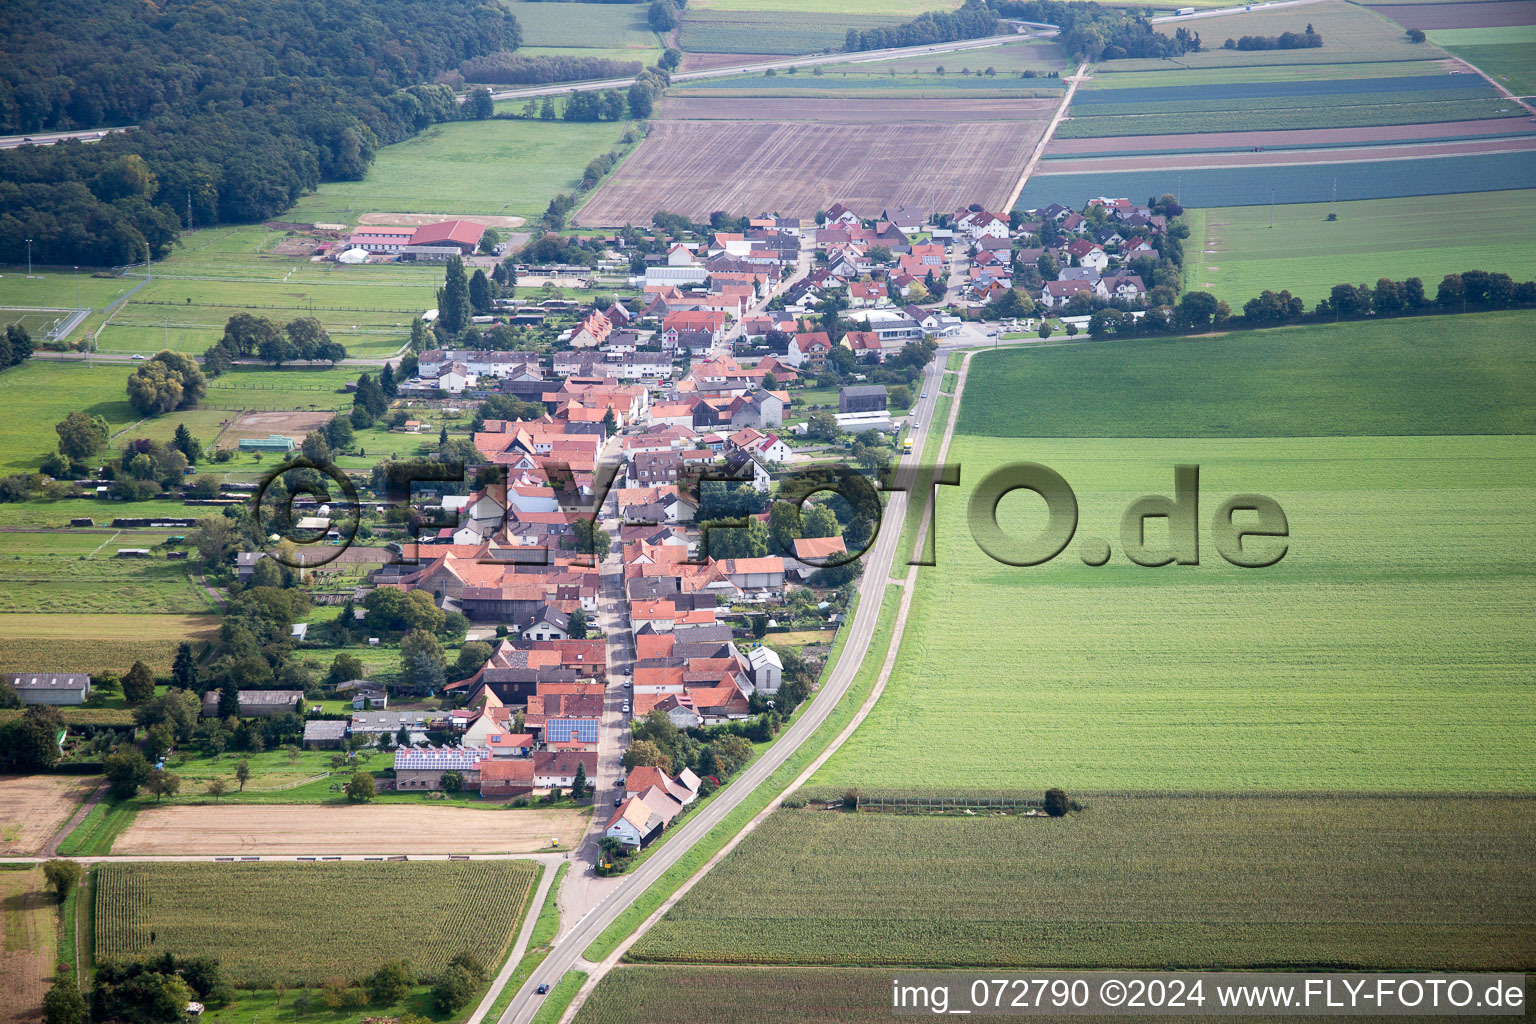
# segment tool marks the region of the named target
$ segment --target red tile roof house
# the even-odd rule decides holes
[[[455,245],[466,255],[472,254],[477,248],[485,230],[482,225],[461,219],[420,226],[412,235],[410,244],[414,246],[442,246]]]
[[[667,819],[659,811],[650,806],[642,796],[634,796],[624,800],[605,825],[604,836],[616,839],[625,846],[639,848],[648,844],[663,831]]]

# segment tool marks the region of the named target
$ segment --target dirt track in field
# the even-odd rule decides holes
[[[862,124],[779,121],[656,121],[646,140],[576,215],[576,223],[586,227],[648,222],[658,208],[702,219],[717,209],[751,214],[773,210],[784,216],[806,218],[840,200],[861,216],[876,216],[884,207],[906,203],[939,210],[955,203],[978,202],[987,205],[1003,202],[1048,119],[940,124]]]
[[[1443,156],[1536,151],[1536,135],[1524,137],[1410,145],[1388,145],[1364,147],[1340,147],[1324,149],[1226,153],[1201,153],[1051,160],[1041,173],[1063,174],[1219,167],[1243,167],[1297,164],[1323,164],[1412,159]]]
[[[1369,8],[1407,28],[1436,29],[1495,27],[1536,24],[1536,0],[1505,0],[1498,2],[1381,5]]]
[[[0,777],[0,854],[9,856],[35,855],[41,852],[51,837],[76,809],[79,803],[95,788],[96,780],[73,776],[32,775]]]
[[[219,446],[224,447],[235,447],[241,438],[265,438],[274,434],[293,437],[300,442],[306,434],[323,426],[334,416],[333,412],[265,411],[246,413],[238,416],[219,437]]]
[[[1061,139],[1053,139],[1046,152],[1049,157],[1079,154],[1111,154],[1183,150],[1206,151],[1235,147],[1316,147],[1350,143],[1409,142],[1471,136],[1525,133],[1536,134],[1536,125],[1523,118],[1498,118],[1478,120],[1407,125],[1327,129],[1313,129]]]
[[[834,122],[844,124],[914,124],[999,121],[1038,118],[1045,123],[1059,104],[1059,98],[1015,99],[898,99],[862,98],[858,99],[733,97],[691,96],[684,94],[665,97],[658,109],[657,118],[681,120],[746,121],[750,120]]]
[[[534,808],[491,810],[450,806],[386,805],[178,805],[142,810],[112,846],[114,855],[261,855],[530,853],[550,851],[552,838],[558,838],[562,849],[571,849],[585,830],[587,814],[575,810]]]

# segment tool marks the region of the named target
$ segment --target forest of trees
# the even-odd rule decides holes
[[[521,39],[515,18],[487,0],[336,0],[320,6],[249,0],[237,6],[176,0],[158,5],[102,0],[64,7],[39,0],[14,0],[0,8],[0,32],[7,41],[8,60],[0,65],[0,135],[137,124],[137,129],[90,142],[0,150],[0,263],[25,259],[25,239],[33,238],[33,256],[40,263],[124,264],[167,253],[188,216],[196,226],[274,217],[325,179],[362,179],[379,147],[461,115],[450,88],[429,82],[469,59],[515,48]]]

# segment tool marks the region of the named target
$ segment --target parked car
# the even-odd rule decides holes
[[[613,802],[615,807],[622,805],[624,797],[622,791],[616,795]]]
[[[631,712],[631,703],[627,700],[623,702],[621,709],[623,713],[627,714]]]

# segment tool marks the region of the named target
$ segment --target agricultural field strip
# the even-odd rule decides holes
[[[1089,107],[1105,104],[1138,104],[1164,109],[1186,109],[1169,105],[1191,101],[1227,101],[1247,99],[1306,98],[1336,95],[1410,93],[1416,98],[1432,93],[1486,90],[1487,85],[1471,75],[1451,76],[1443,74],[1436,75],[1399,75],[1382,77],[1316,78],[1285,81],[1230,82],[1208,85],[1147,85],[1136,88],[1101,88],[1081,90],[1074,100],[1074,107]]]
[[[750,835],[630,949],[631,961],[697,963],[1119,968],[1253,968],[1280,963],[1349,963],[1359,969],[1520,969],[1536,963],[1527,940],[1536,914],[1536,894],[1518,881],[1535,868],[1536,802],[1529,798],[1444,799],[1430,818],[1415,798],[1189,796],[1181,799],[1084,795],[1086,809],[1063,820],[991,815],[917,815],[781,809]]]
[[[1360,104],[1322,108],[1292,108],[1265,111],[1260,107],[1182,113],[1133,113],[1069,118],[1060,128],[1056,137],[1068,138],[1225,132],[1290,129],[1328,129],[1481,120],[1519,117],[1519,107],[1505,98],[1490,98],[1412,103]]]
[[[1296,131],[1279,130],[1146,136],[1099,137],[1070,139],[1054,137],[1046,150],[1046,159],[1139,154],[1152,155],[1196,152],[1249,151],[1258,146],[1267,150],[1310,149],[1431,141],[1458,141],[1477,138],[1514,137],[1536,133],[1536,126],[1519,118],[1498,118],[1481,121],[1459,121],[1430,124]]]
[[[1181,201],[1193,207],[1326,202],[1332,197],[1342,201],[1441,194],[1527,189],[1536,187],[1536,165],[1524,154],[1483,154],[1389,161],[1356,162],[1347,164],[1315,163],[1271,166],[1069,174],[1038,172],[1028,182],[1015,206],[1023,210],[1076,196],[1119,195],[1154,195],[1179,189]]]
[[[97,867],[95,941],[98,958],[132,958],[153,951],[219,957],[227,979],[245,987],[268,987],[275,982],[317,985],[328,977],[360,978],[386,959],[404,958],[429,977],[459,951],[470,950],[485,964],[499,963],[542,867],[528,859],[459,862],[354,862],[298,864],[107,863]],[[357,929],[366,920],[372,938],[359,944]],[[452,915],[423,911],[454,907]]]
[[[1062,174],[1081,174],[1111,172],[1119,170],[1138,172],[1156,169],[1192,169],[1238,167],[1275,167],[1284,165],[1372,163],[1387,160],[1412,160],[1464,155],[1522,153],[1536,150],[1536,135],[1494,138],[1481,137],[1467,140],[1414,142],[1352,147],[1337,146],[1314,149],[1295,148],[1257,153],[1240,151],[1223,153],[1209,152],[1162,154],[1139,154],[1135,156],[1059,158],[1051,163],[1051,171]]]

